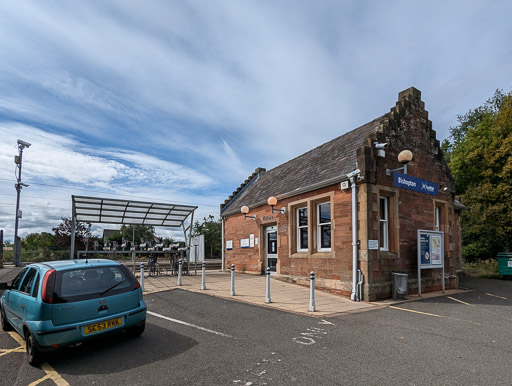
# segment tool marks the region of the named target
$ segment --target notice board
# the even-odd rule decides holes
[[[439,231],[421,230],[417,230],[417,247],[418,253],[417,257],[418,263],[418,294],[421,294],[421,270],[426,269],[442,269],[442,287],[444,293],[445,287],[444,260],[444,233]]]

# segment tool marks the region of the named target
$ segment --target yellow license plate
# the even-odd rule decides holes
[[[84,327],[84,333],[85,335],[102,331],[122,325],[122,318],[118,318],[110,320],[90,325]]]

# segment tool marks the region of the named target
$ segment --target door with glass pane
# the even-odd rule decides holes
[[[271,272],[276,272],[278,254],[277,256],[277,226],[271,226],[265,228],[266,250],[266,266],[265,268],[269,267]]]

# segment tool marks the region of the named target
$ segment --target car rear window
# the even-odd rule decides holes
[[[62,271],[58,271],[55,280],[54,303],[62,303],[78,301],[110,296],[131,291],[138,288],[136,279],[124,265],[114,266],[92,267]]]

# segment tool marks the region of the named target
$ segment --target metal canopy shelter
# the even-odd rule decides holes
[[[193,206],[177,204],[147,202],[83,196],[76,196],[72,195],[72,220],[71,253],[72,258],[74,257],[75,245],[75,241],[76,221],[126,225],[141,225],[165,227],[182,228],[184,233],[186,246],[190,248],[190,244],[194,213],[198,206]],[[190,223],[185,228],[185,222],[190,216]],[[187,257],[190,252],[187,250]]]

